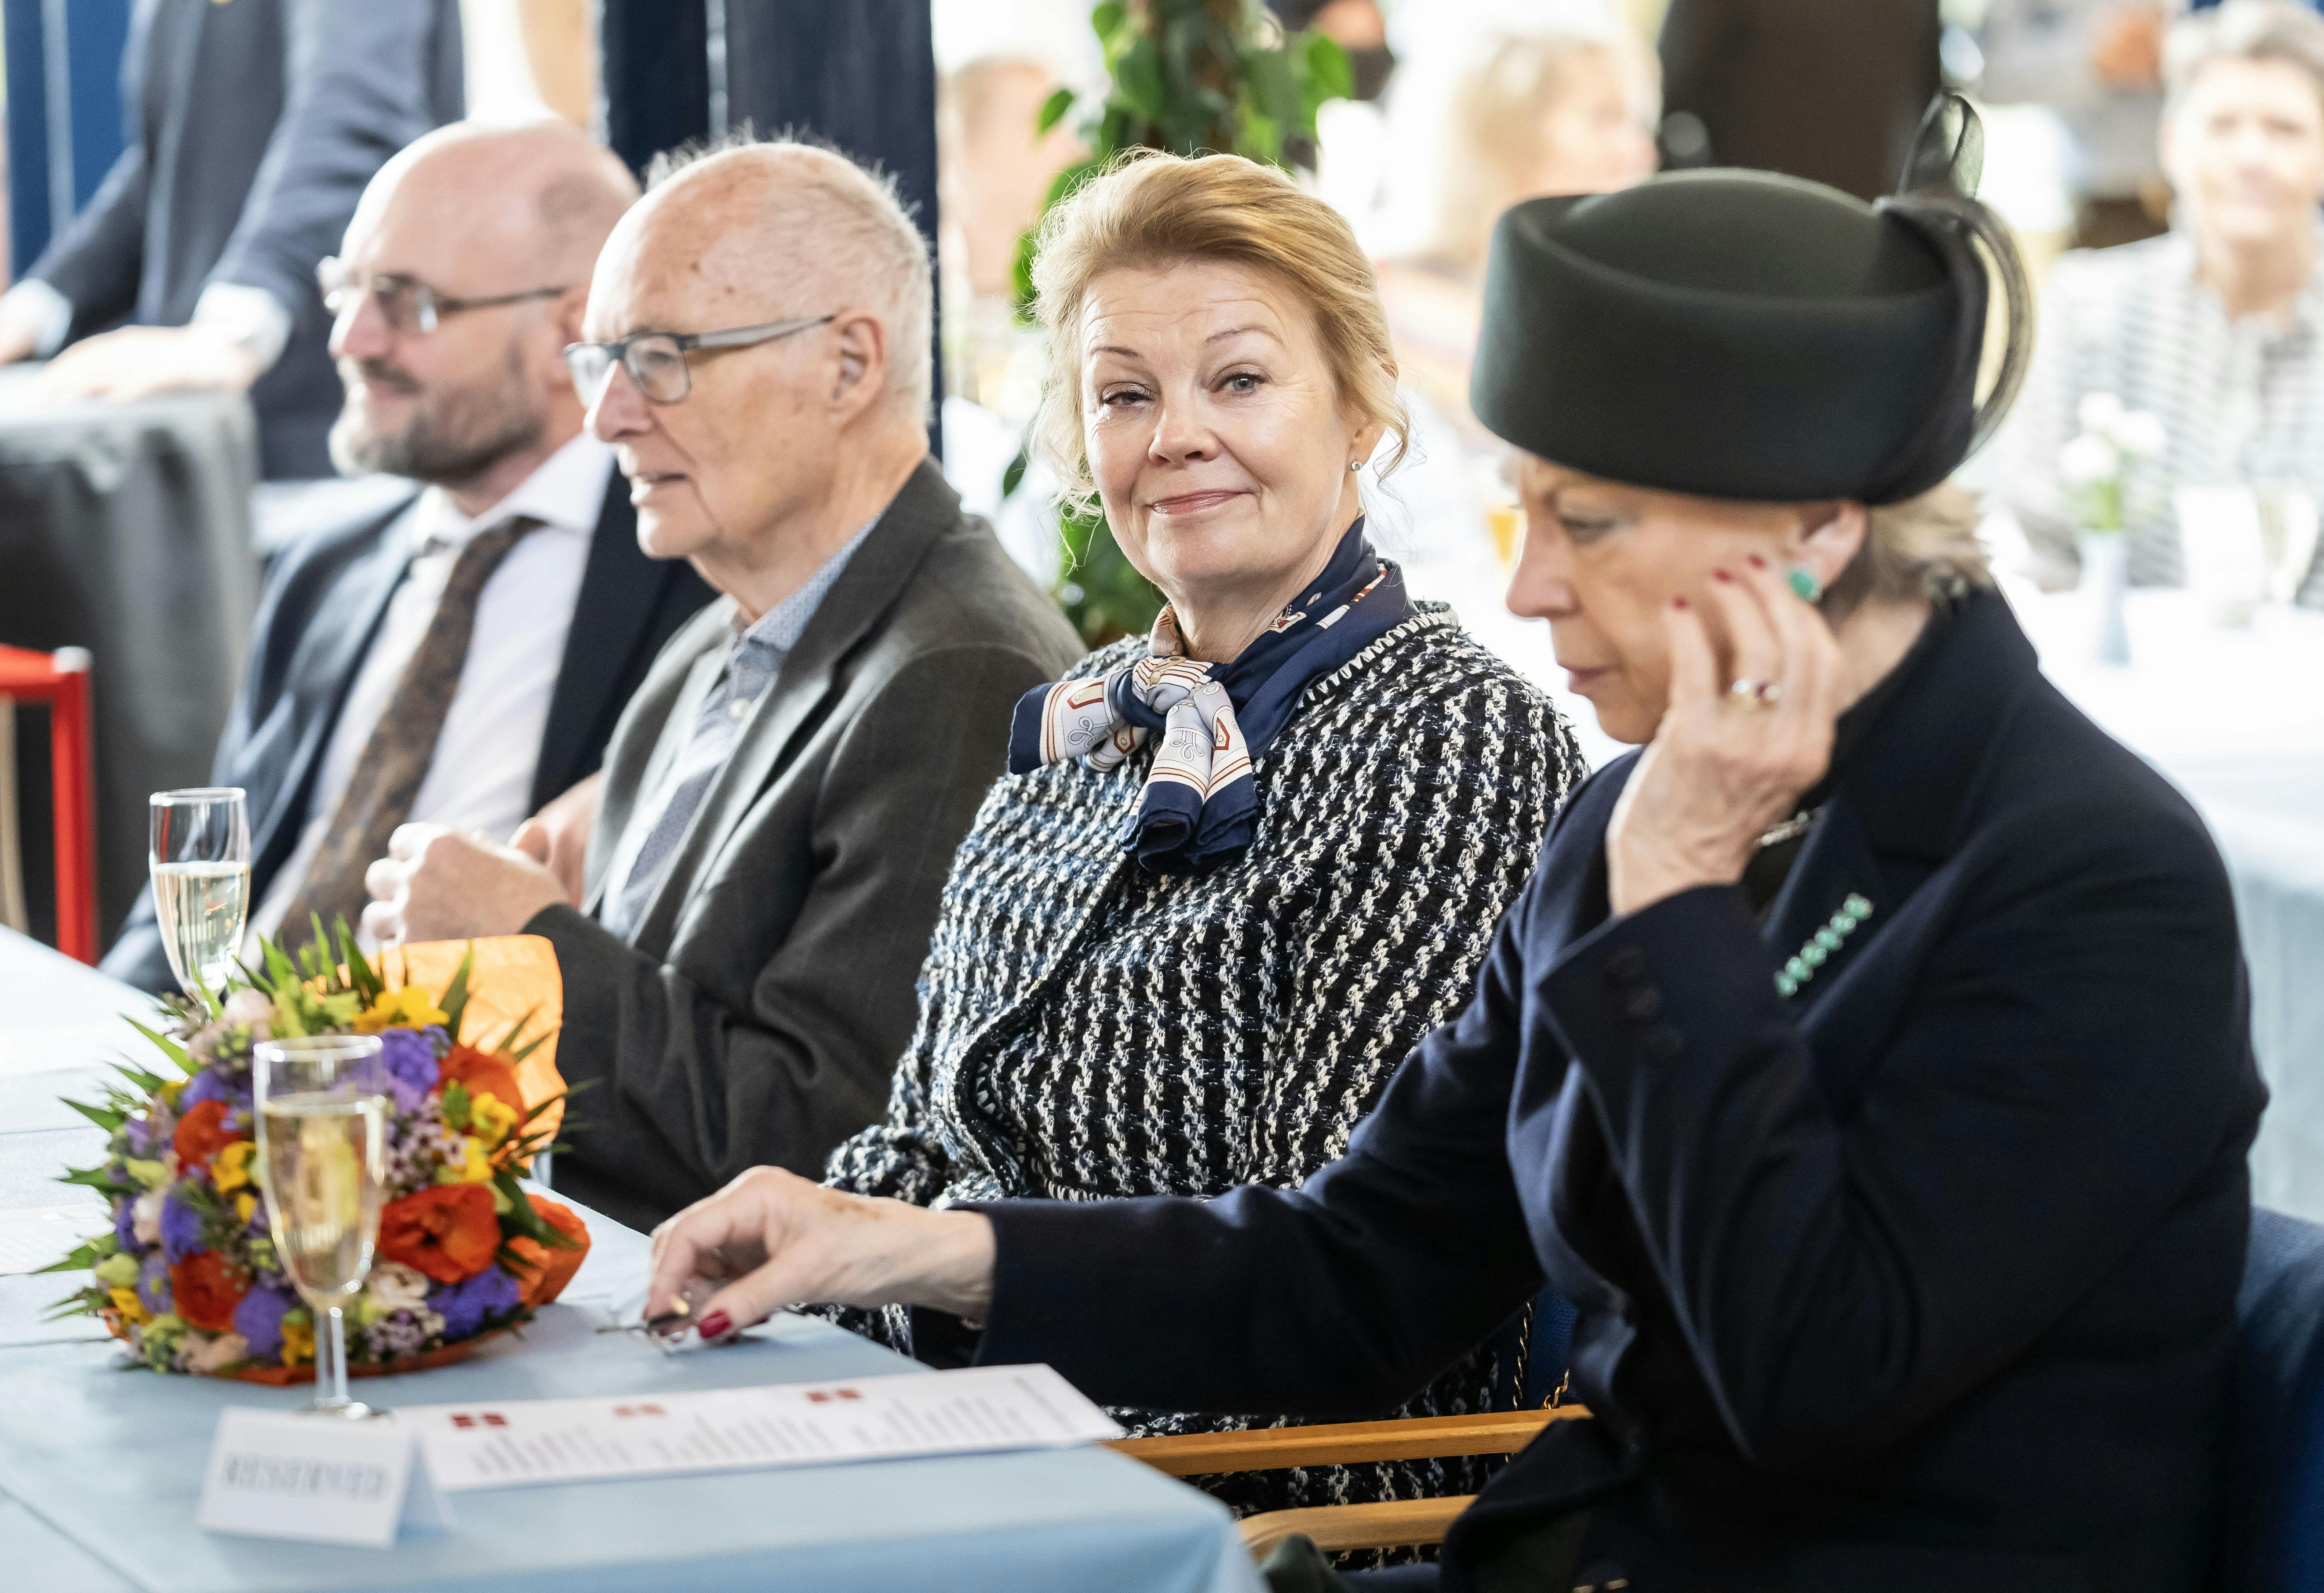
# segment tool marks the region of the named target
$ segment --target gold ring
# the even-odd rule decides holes
[[[1730,687],[1729,696],[1740,705],[1755,710],[1773,709],[1781,697],[1781,686],[1777,682],[1738,677]]]

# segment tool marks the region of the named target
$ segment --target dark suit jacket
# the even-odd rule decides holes
[[[1868,200],[1895,191],[1920,119],[1941,83],[1939,0],[1671,0],[1660,32],[1665,113],[1699,117],[1710,138],[1707,158],[1690,162],[1771,170],[1826,183]]]
[[[329,327],[313,274],[320,259],[337,251],[362,190],[383,163],[414,137],[463,115],[461,28],[458,0],[139,0],[123,63],[124,99],[130,123],[126,147],[88,205],[29,270],[74,303],[76,337],[126,319],[162,327],[186,324],[204,287],[217,281],[264,289],[295,317],[282,356],[252,390],[261,425],[263,472],[270,478],[329,476],[326,436],[343,398],[327,348]]]
[[[280,557],[261,603],[244,685],[220,740],[212,783],[245,788],[252,834],[253,905],[263,899],[294,848],[309,817],[314,781],[346,698],[410,560],[399,530],[411,504],[409,496],[392,508],[301,542]],[[715,594],[687,565],[651,560],[639,548],[626,478],[612,473],[551,698],[530,796],[535,809],[597,769],[618,717],[661,646]],[[156,991],[176,989],[156,927],[150,892],[143,892],[102,967],[118,978]]]
[[[834,583],[743,730],[628,944],[596,922],[610,858],[627,824],[653,822],[657,809],[641,804],[684,744],[730,646],[732,603],[715,603],[670,642],[624,716],[608,752],[603,806],[590,845],[587,911],[552,907],[527,926],[556,943],[566,990],[558,1064],[570,1084],[598,1083],[576,1100],[555,1171],[558,1189],[641,1229],[761,1163],[817,1177],[832,1146],[884,1114],[892,1072],[916,1022],[915,987],[954,852],[1004,763],[1010,712],[1022,694],[1058,676],[1084,649],[1056,608],[1011,562],[983,521],[966,516],[932,459],[923,461]]]
[[[2246,1153],[2261,1106],[2235,916],[2223,868],[2198,816],[2155,773],[2084,720],[2046,681],[2002,598],[1969,597],[1847,763],[1763,929],[1738,888],[1699,888],[1609,921],[1602,837],[1634,757],[1601,771],[1554,824],[1536,879],[1505,921],[1471,1008],[1415,1051],[1342,1158],[1297,1192],[1245,1189],[1215,1202],[994,1205],[999,1274],[982,1359],[1051,1362],[1096,1398],[1129,1405],[1339,1414],[1393,1405],[1507,1318],[1546,1277],[1578,1304],[1572,1381],[1596,1420],[1556,1423],[1502,1470],[1447,1539],[1447,1588],[1509,1534],[1592,1503],[1581,1579],[1633,1588],[2195,1593],[2209,1561],[2248,1201]],[[1772,975],[1854,892],[1875,912],[1789,1000]]]

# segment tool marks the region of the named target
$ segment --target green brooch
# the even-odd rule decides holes
[[[1850,893],[1825,926],[1819,928],[1774,977],[1778,996],[1788,999],[1814,977],[1816,971],[1843,944],[1847,937],[1874,915],[1874,904],[1861,894]]]

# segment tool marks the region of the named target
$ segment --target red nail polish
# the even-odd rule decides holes
[[[1674,608],[1679,610],[1684,610],[1688,608],[1688,600],[1683,596],[1677,596],[1672,600]]]
[[[1755,552],[1747,556],[1749,563],[1756,568],[1764,569],[1767,567],[1766,560],[1761,556]]]
[[[706,1341],[714,1341],[725,1336],[733,1327],[729,1314],[723,1310],[710,1313],[700,1321],[696,1330],[699,1337]]]
[[[1714,580],[1723,583],[1732,583],[1733,577],[1730,573],[1723,568],[1716,568],[1712,573]]]

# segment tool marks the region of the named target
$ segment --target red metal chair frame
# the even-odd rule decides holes
[[[0,699],[45,704],[50,709],[58,949],[92,966],[97,959],[94,830],[95,825],[88,652],[79,649],[64,649],[52,655],[0,645]]]

